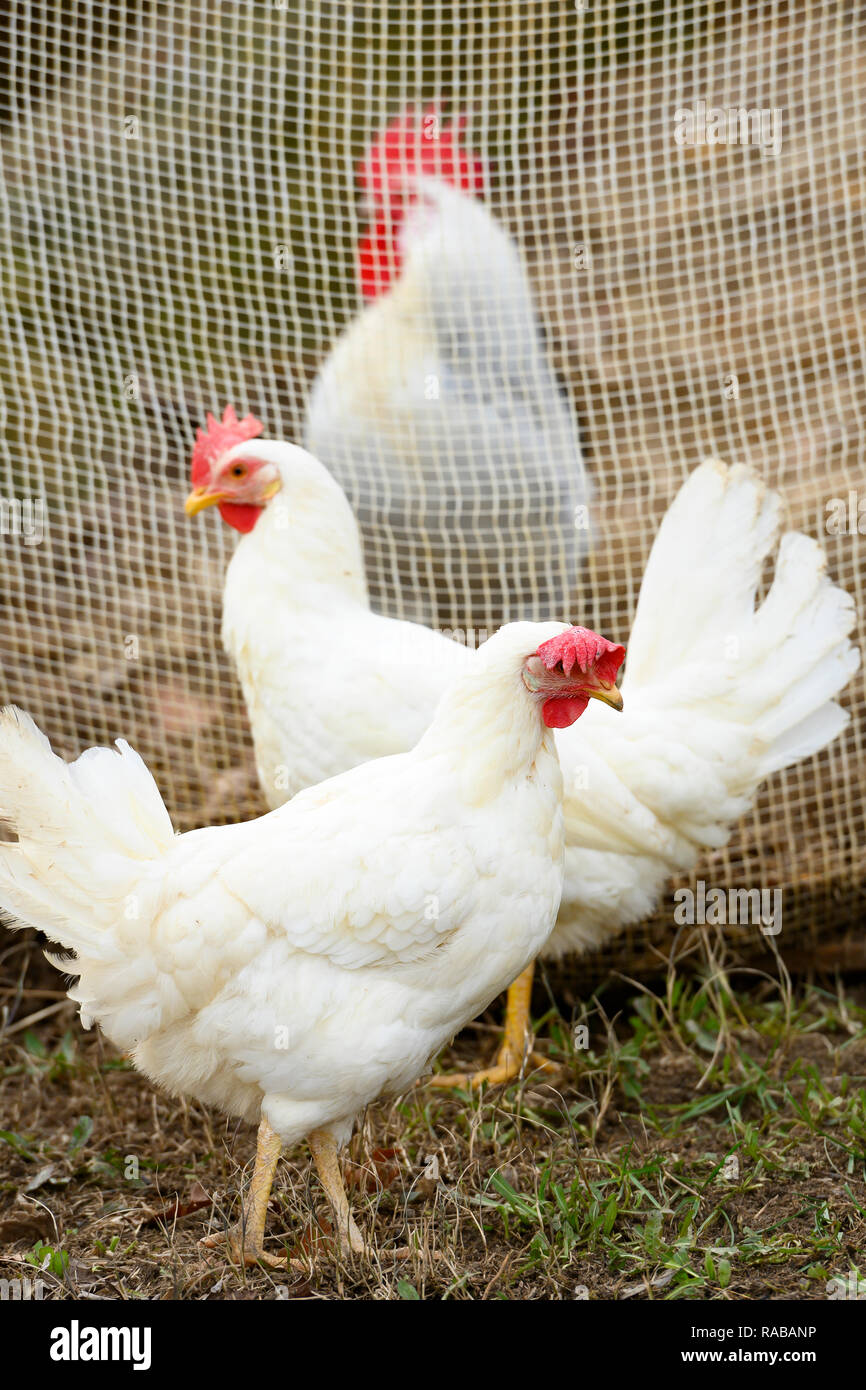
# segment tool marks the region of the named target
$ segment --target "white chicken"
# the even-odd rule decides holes
[[[377,1096],[404,1092],[454,1033],[501,991],[540,949],[553,925],[561,893],[563,848],[562,783],[551,726],[578,718],[592,696],[620,709],[615,680],[624,649],[582,629],[551,623],[506,626],[479,651],[445,693],[429,727],[412,752],[365,764],[306,792],[257,821],[175,835],[156,785],[143,762],[127,744],[88,750],[70,765],[59,759],[30,717],[11,707],[0,716],[0,814],[15,840],[0,842],[0,904],[17,925],[31,924],[78,957],[53,963],[80,976],[71,991],[86,1027],[94,1021],[155,1083],[260,1124],[255,1172],[242,1221],[227,1234],[236,1259],[261,1261],[268,1195],[281,1146],[307,1137],[344,1246],[358,1253],[365,1245],[350,1212],[336,1157],[359,1112]],[[305,652],[312,678],[333,639],[325,625]]]
[[[543,618],[565,610],[589,534],[589,489],[582,463],[576,423],[546,354],[527,276],[516,244],[480,199],[487,177],[482,161],[461,147],[459,123],[445,127],[435,106],[422,113],[411,108],[393,121],[373,144],[357,170],[374,222],[358,247],[361,291],[370,302],[337,341],[311,389],[304,443],[347,489],[362,529],[367,571],[382,578],[382,609],[436,626],[487,628],[513,618]]]
[[[542,954],[553,957],[593,947],[652,911],[670,876],[691,871],[701,850],[723,845],[766,777],[819,751],[841,732],[849,716],[834,702],[860,663],[848,636],[854,624],[854,602],[827,577],[824,553],[815,541],[795,531],[781,536],[771,591],[757,608],[756,593],[765,561],[779,545],[781,500],[747,468],[707,459],[686,481],[661,524],[647,564],[629,645],[625,715],[614,723],[588,715],[557,739],[565,782],[566,876],[559,921]],[[473,661],[467,648],[421,626],[383,618],[369,610],[357,525],[344,495],[326,469],[307,452],[287,443],[253,438],[261,426],[251,417],[238,425],[233,413],[197,439],[188,513],[218,502],[225,518],[247,531],[229,564],[224,591],[223,641],[237,667],[251,719],[259,774],[269,804],[278,804],[303,786],[366,759],[412,746],[448,680]],[[523,1066],[532,968],[509,990],[505,1042],[495,1065],[476,1074],[475,1082],[510,1080]],[[313,668],[306,656],[325,630],[330,640]]]

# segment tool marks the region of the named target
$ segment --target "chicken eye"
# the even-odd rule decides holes
[[[242,464],[235,464],[231,469],[231,476],[239,479],[246,475],[246,467]]]

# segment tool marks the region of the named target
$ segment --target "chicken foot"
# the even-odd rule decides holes
[[[266,1253],[263,1246],[268,1202],[282,1146],[278,1136],[271,1128],[263,1116],[258,1129],[256,1156],[253,1176],[240,1220],[224,1232],[217,1232],[199,1242],[206,1248],[213,1249],[225,1244],[232,1262],[246,1266],[265,1265],[269,1267],[285,1269],[287,1259]]]
[[[259,1126],[254,1172],[241,1218],[225,1232],[216,1232],[199,1242],[206,1248],[215,1249],[225,1245],[232,1262],[248,1266],[263,1264],[273,1268],[286,1268],[286,1257],[273,1256],[264,1250],[264,1235],[269,1197],[282,1146],[280,1139],[263,1116]],[[336,1232],[342,1252],[346,1254],[364,1254],[367,1248],[352,1215],[337,1155],[337,1147],[335,1138],[327,1130],[314,1130],[307,1138],[320,1181],[334,1212]]]
[[[319,1129],[309,1133],[308,1142],[320,1181],[333,1209],[337,1234],[342,1252],[346,1254],[366,1254],[364,1239],[352,1215],[337,1154],[337,1143],[333,1135],[327,1130]]]
[[[503,1041],[493,1066],[473,1073],[443,1073],[429,1078],[428,1085],[439,1088],[467,1088],[476,1089],[484,1085],[501,1085],[517,1079],[524,1070],[539,1070],[550,1073],[556,1071],[555,1066],[534,1050],[525,1051],[529,1032],[531,994],[535,967],[533,961],[517,978],[508,989]]]

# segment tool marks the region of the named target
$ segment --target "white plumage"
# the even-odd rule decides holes
[[[598,723],[591,706],[584,721],[557,736],[565,781],[566,877],[560,918],[544,954],[598,945],[619,928],[651,912],[670,875],[691,871],[702,849],[722,846],[768,776],[819,751],[841,733],[850,716],[834,701],[859,667],[859,654],[848,639],[856,618],[852,599],[826,574],[826,557],[817,542],[798,532],[780,534],[781,500],[747,468],[708,460],[688,478],[662,521],[649,558],[628,645],[628,667],[622,684],[626,713],[616,726]],[[777,549],[773,581],[766,599],[756,608],[756,594],[764,563]],[[575,771],[585,765],[589,774],[574,788]]]
[[[749,468],[707,460],[687,479],[660,526],[645,573],[628,648],[624,716],[613,722],[595,707],[557,738],[565,785],[566,877],[560,918],[544,952],[554,956],[595,945],[651,910],[670,875],[690,870],[702,848],[721,846],[767,776],[820,750],[842,730],[848,717],[835,702],[860,662],[848,638],[854,622],[853,600],[828,578],[822,548],[804,534],[780,532],[780,500]],[[306,784],[374,756],[412,746],[449,679],[473,661],[467,649],[422,626],[389,620],[369,611],[357,526],[333,479],[309,454],[290,445],[256,439],[229,451],[220,469],[236,456],[262,456],[280,480],[280,491],[235,552],[225,580],[223,638],[240,674],[250,716],[262,786],[274,806]],[[325,624],[338,657],[315,669],[306,656]],[[779,545],[774,580],[765,602],[755,607],[761,567]]]
[[[117,750],[91,749],[70,765],[58,758],[28,715],[8,709],[0,720],[0,812],[18,840],[0,844],[0,905],[77,955],[75,997],[87,1022],[92,1020],[156,1082],[250,1120],[262,1116],[285,1144],[322,1128],[342,1142],[359,1111],[382,1092],[400,1092],[413,1081],[447,1040],[513,978],[542,946],[553,924],[560,896],[563,842],[560,775],[553,738],[521,676],[526,659],[563,624],[506,627],[470,660],[442,700],[430,727],[413,751],[361,766],[310,790],[258,821],[175,835],[156,785],[138,755],[121,741]],[[335,629],[321,628],[304,653],[313,689],[326,661],[352,662]]]
[[[414,620],[441,626],[493,625],[515,618],[541,618],[564,611],[589,537],[589,493],[574,417],[547,358],[527,276],[516,244],[480,200],[443,179],[417,174],[411,163],[393,178],[411,202],[399,218],[400,271],[390,288],[362,311],[338,340],[311,388],[304,442],[347,488],[362,526],[367,566],[383,579],[386,603]]]

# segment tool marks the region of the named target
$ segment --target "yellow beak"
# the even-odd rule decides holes
[[[224,500],[224,494],[217,492],[210,492],[202,485],[193,489],[186,499],[184,506],[185,513],[190,517],[207,508]]]
[[[590,690],[588,689],[584,692],[592,698],[595,698],[605,703],[615,710],[619,711],[623,711],[623,700],[619,689],[615,685],[608,688],[600,685]]]

